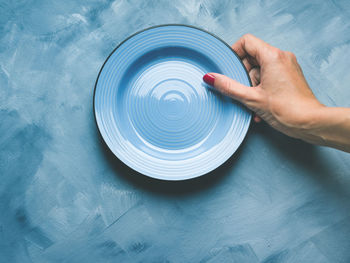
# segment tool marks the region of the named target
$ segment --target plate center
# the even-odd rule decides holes
[[[153,91],[153,94],[157,93],[156,97],[159,97],[158,104],[158,109],[161,115],[165,118],[169,120],[173,120],[182,119],[187,111],[189,107],[188,94],[192,89],[190,85],[184,81],[175,79],[169,79],[171,80],[166,80],[158,84]]]
[[[138,137],[145,141],[150,148],[169,151],[192,151],[194,147],[199,147],[206,140],[208,135],[215,126],[217,109],[218,105],[216,99],[208,92],[206,87],[202,85],[202,77],[206,72],[200,68],[189,60],[187,61],[182,58],[173,57],[166,60],[157,61],[157,63],[152,62],[144,67],[142,71],[135,74],[134,81],[130,82],[129,87],[126,91],[126,111],[132,126]]]

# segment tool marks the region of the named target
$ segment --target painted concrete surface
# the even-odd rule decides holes
[[[145,178],[121,164],[100,141],[93,118],[92,105],[93,85],[99,70],[105,59],[115,46],[132,33],[149,26],[167,23],[183,23],[198,26],[213,32],[231,44],[241,35],[250,32],[283,49],[292,51],[296,54],[313,91],[322,102],[330,106],[350,106],[350,1],[268,1],[219,1],[215,0],[157,1],[118,0],[114,1],[21,1],[0,1],[0,262],[323,262],[350,262],[350,155],[336,150],[309,145],[282,135],[263,124],[252,126],[244,143],[233,157],[219,169],[197,180],[177,183],[166,183]]]

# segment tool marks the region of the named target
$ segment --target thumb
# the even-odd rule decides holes
[[[256,99],[257,94],[256,90],[251,87],[246,86],[224,75],[216,73],[208,73],[203,76],[203,78],[204,82],[213,87],[222,93],[239,101],[243,103],[246,103],[246,101],[254,100],[255,97]]]

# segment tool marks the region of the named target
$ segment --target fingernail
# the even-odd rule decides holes
[[[255,115],[254,117],[254,121],[257,123],[260,123],[261,122],[261,118],[259,116]]]
[[[213,75],[209,74],[205,74],[203,77],[203,81],[208,84],[212,86],[214,86],[215,78]]]

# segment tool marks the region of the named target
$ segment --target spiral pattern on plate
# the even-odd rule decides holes
[[[155,178],[169,180],[180,180],[192,178],[208,173],[224,163],[236,150],[244,138],[250,123],[251,113],[240,104],[212,90],[201,79],[206,72],[215,72],[224,74],[250,87],[250,79],[242,63],[235,53],[222,41],[209,33],[193,27],[178,25],[168,25],[150,28],[135,34],[120,44],[107,59],[100,72],[95,86],[94,107],[97,125],[102,136],[107,145],[118,158],[130,167],[143,174]]]

